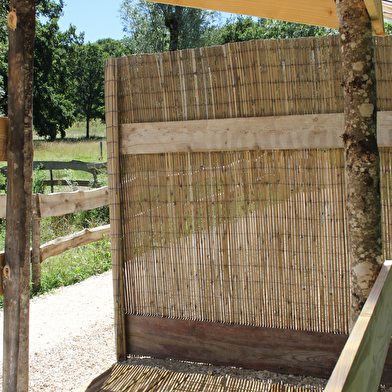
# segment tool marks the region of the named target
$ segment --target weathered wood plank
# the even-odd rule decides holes
[[[66,192],[50,194],[38,194],[39,202],[39,208],[38,215],[41,217],[58,216],[66,214],[73,213],[108,205],[108,187],[100,187],[102,188],[84,191]],[[6,218],[6,203],[7,195],[1,193],[0,198],[0,219]]]
[[[35,0],[11,0],[9,4],[8,33],[8,121],[7,164],[9,168],[7,179],[7,216],[5,238],[5,267],[9,273],[3,277],[4,302],[3,385],[3,392],[27,392],[29,383],[29,305],[30,283],[30,236],[32,181],[33,141],[32,111],[33,91],[33,68],[35,25]]]
[[[310,374],[320,377],[329,377],[335,363],[347,338],[347,335],[335,335],[331,334],[236,325],[154,317],[135,316],[127,315],[126,319],[127,341],[128,353],[153,356],[205,362],[220,365],[238,366],[246,368],[259,369],[296,374]]]
[[[79,232],[63,237],[59,237],[54,240],[49,242],[45,244],[40,246],[40,261],[43,261],[49,257],[57,255],[62,253],[70,249],[80,246],[88,244],[94,242],[102,240],[104,236],[110,237],[110,225],[105,225],[96,228],[90,229],[85,229]]]
[[[318,148],[343,148],[342,134],[344,129],[344,120],[342,112],[335,114],[299,115],[291,116],[261,117],[187,121],[151,123],[124,124],[120,126],[121,137],[120,148],[120,154],[138,154],[193,151],[217,151],[285,149]],[[378,112],[378,143],[379,147],[392,146],[392,111]]]
[[[111,220],[111,246],[113,285],[114,308],[114,315],[116,354],[117,360],[121,361],[126,359],[126,341],[124,315],[125,302],[123,284],[124,284],[123,273],[123,266],[124,262],[123,253],[123,244],[121,206],[119,186],[120,182],[120,165],[119,144],[118,111],[117,60],[113,58],[109,58],[106,62],[105,67],[105,112],[107,135],[108,177],[109,199],[109,208]]]
[[[221,365],[237,366],[247,368],[328,378],[332,371],[347,339],[347,335],[343,335],[305,331],[247,326],[155,317],[127,315],[126,320],[127,342],[127,353],[132,354],[204,362]],[[382,381],[386,384],[392,384],[392,351],[390,347]]]
[[[71,170],[84,171],[88,172],[94,175],[100,170],[108,168],[105,162],[94,163],[90,162],[86,162],[75,160],[67,162],[59,161],[33,161],[33,169],[35,170],[39,168],[43,170],[63,170],[67,169]]]
[[[108,204],[108,187],[103,187],[91,190],[59,193],[49,194],[39,194],[39,211],[40,217],[58,216],[71,213],[74,213],[86,210],[100,207]]]
[[[365,392],[378,391],[384,363],[391,340],[392,330],[392,275],[391,271],[392,261],[386,261],[383,265],[377,279],[352,331],[326,387],[325,392],[352,391],[358,392],[362,391]]]

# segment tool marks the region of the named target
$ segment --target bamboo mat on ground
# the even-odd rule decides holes
[[[165,391],[176,392],[237,392],[299,392],[322,391],[322,387],[300,387],[267,381],[252,380],[245,378],[230,377],[229,375],[221,375],[178,372],[141,365],[115,364],[110,375],[103,384],[101,388],[94,391],[111,392],[161,392]]]

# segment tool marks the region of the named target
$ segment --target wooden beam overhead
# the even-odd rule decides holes
[[[385,36],[384,23],[382,3],[381,0],[364,0],[365,5],[369,14],[373,26],[374,34],[377,35]]]
[[[334,0],[300,0],[296,1],[288,0],[279,0],[275,1],[265,0],[242,0],[244,1],[233,0],[159,0],[163,3],[211,10],[252,16],[257,17],[301,23],[334,28],[338,28],[338,23],[335,3]]]
[[[338,29],[338,22],[336,8],[334,0],[299,0],[295,1],[289,0],[278,0],[274,1],[268,0],[245,0],[241,1],[235,0],[161,0],[159,1],[168,4],[198,8],[231,13],[247,15],[257,17],[300,23]],[[381,0],[364,0],[373,24],[374,31],[376,35],[385,35]]]

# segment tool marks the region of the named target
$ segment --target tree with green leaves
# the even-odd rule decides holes
[[[63,1],[45,0],[36,1],[37,5],[36,32],[35,39],[34,62],[33,122],[35,131],[38,135],[46,137],[53,141],[59,133],[64,138],[66,128],[70,126],[74,120],[74,110],[73,96],[74,88],[73,77],[70,71],[74,68],[75,60],[75,48],[83,44],[83,36],[76,34],[75,28],[71,26],[66,32],[60,32],[58,25],[58,20],[61,15],[63,7]],[[7,94],[8,66],[7,62],[8,44],[6,22],[9,9],[9,1],[5,1],[0,6],[0,114],[7,115]]]
[[[243,16],[236,16],[238,17],[228,19],[224,25],[219,30],[219,44],[224,44],[224,43],[245,41],[253,39],[280,39],[304,37],[317,36],[322,36],[332,34],[337,34],[337,30],[322,27],[275,20],[265,19],[260,18],[256,20],[254,18]]]
[[[150,53],[189,48],[206,46],[211,44],[212,33],[215,28],[215,13],[205,10],[150,2],[142,0],[123,0],[120,10],[121,18],[123,25],[127,37],[125,41],[133,53]]]
[[[71,26],[69,30],[65,32],[60,32],[57,22],[57,18],[48,20],[44,25],[37,21],[36,31],[37,31],[35,42],[35,59],[34,76],[35,80],[34,93],[34,129],[37,134],[48,138],[53,141],[59,133],[62,138],[65,137],[65,130],[72,125],[75,119],[75,106],[74,102],[75,86],[74,80],[72,72],[75,67],[77,48],[81,47],[83,43],[83,36],[77,35],[75,28]]]
[[[76,113],[84,117],[86,121],[86,138],[89,138],[89,124],[91,119],[97,118],[103,120],[105,115],[104,98],[104,53],[100,45],[96,43],[89,43],[78,48],[76,65],[74,70],[75,86],[75,92],[74,92],[76,108]]]
[[[116,58],[128,55],[132,54],[131,53],[128,47],[124,45],[123,41],[121,40],[116,40],[109,38],[105,38],[107,39],[101,39],[95,42],[98,46],[99,45],[103,53],[105,59],[109,57],[116,57]]]

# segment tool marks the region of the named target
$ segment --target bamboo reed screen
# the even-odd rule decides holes
[[[348,333],[349,280],[344,198],[344,158],[342,150],[319,149],[315,150],[273,150],[171,153],[146,155],[121,155],[120,160],[120,187],[124,266],[125,313],[161,316],[227,323],[339,333]],[[118,59],[118,124],[259,116],[325,113],[335,113],[343,111],[339,38],[331,37],[273,41],[253,41],[216,47],[157,54],[135,55]],[[391,83],[391,38],[376,38],[376,51],[379,110],[392,110]],[[386,148],[381,150],[383,213],[385,257],[391,258],[391,232],[390,183],[391,151]]]
[[[341,68],[340,45],[338,35],[318,38],[304,38],[292,40],[266,40],[227,44],[223,46],[154,54],[134,55],[118,59],[119,75],[119,124],[132,123],[269,116],[343,112],[343,102],[341,82]],[[378,82],[378,110],[392,110],[392,92],[390,88],[392,77],[390,66],[392,59],[392,37],[375,37],[375,53]]]

